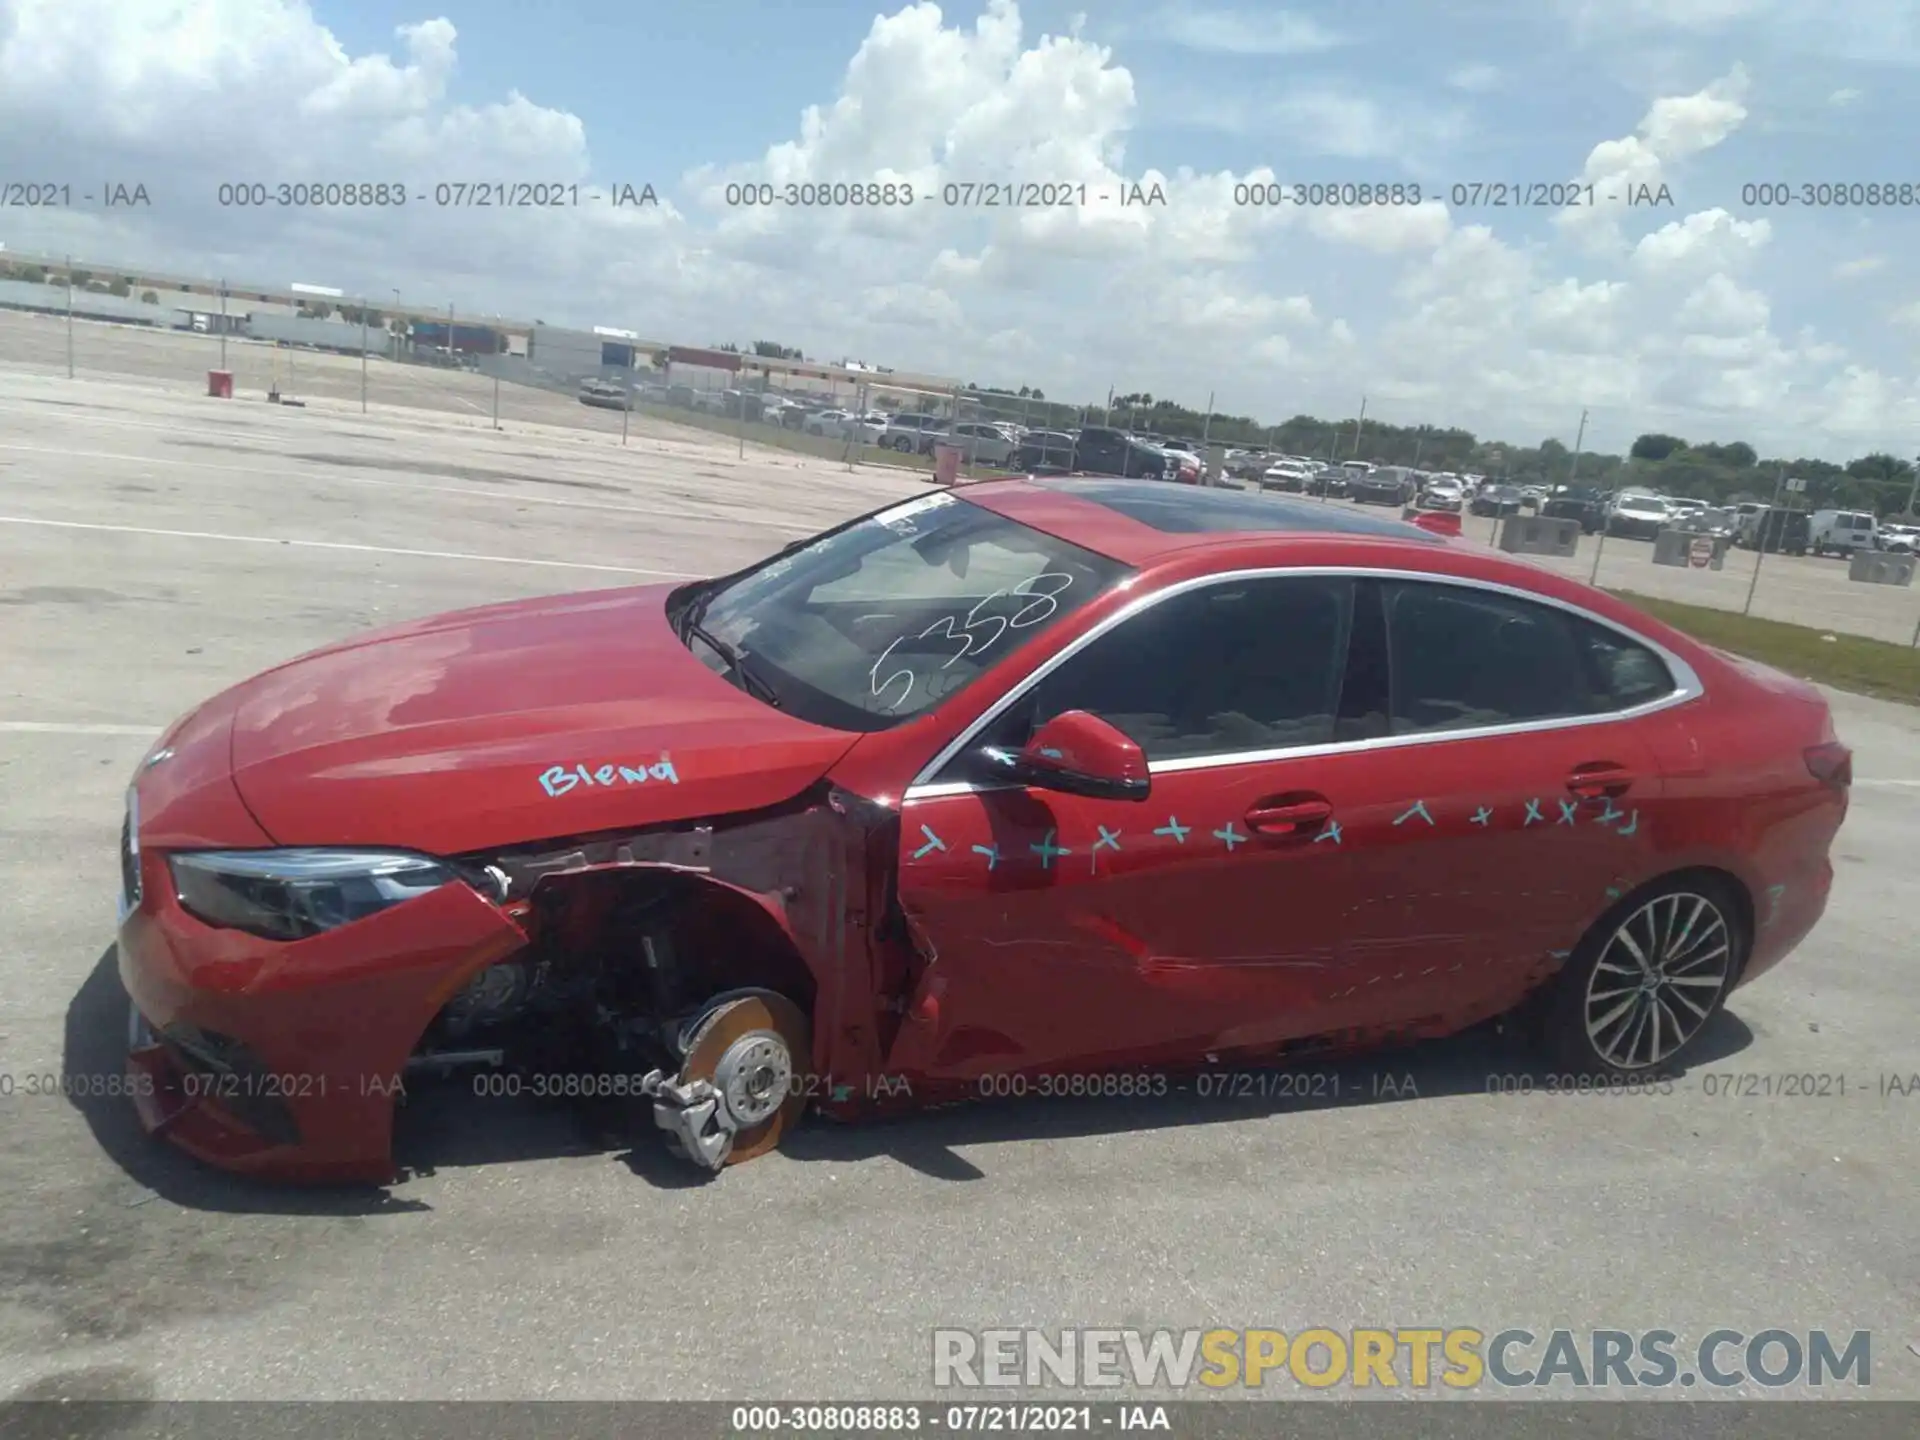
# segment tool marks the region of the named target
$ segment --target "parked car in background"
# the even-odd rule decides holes
[[[999,427],[988,422],[962,421],[953,424],[934,436],[934,444],[951,444],[961,451],[963,462],[969,466],[982,465],[998,468],[1007,468],[1019,446]]]
[[[581,403],[590,407],[632,411],[634,404],[633,394],[624,386],[614,381],[588,380],[581,385],[578,398]]]
[[[696,392],[693,387],[683,385],[668,385],[666,393],[666,399],[668,404],[684,408],[693,408]]]
[[[1430,477],[1419,489],[1417,497],[1420,509],[1459,514],[1466,503],[1465,483],[1457,476],[1443,474]]]
[[[1177,444],[1156,446],[1168,459],[1172,469],[1165,478],[1181,483],[1200,484],[1205,480],[1205,462],[1201,457]]]
[[[1402,507],[1411,502],[1421,489],[1411,472],[1396,467],[1355,469],[1350,463],[1342,466],[1348,498],[1359,504],[1373,504]]]
[[[1523,507],[1537,509],[1548,497],[1547,487],[1540,485],[1524,485],[1519,488]]]
[[[1700,534],[1730,541],[1734,539],[1738,528],[1735,512],[1729,507],[1710,507],[1678,515],[1671,528],[1690,534]]]
[[[1295,493],[1306,493],[1316,473],[1309,464],[1294,459],[1284,459],[1265,469],[1259,476],[1257,482],[1260,488]]]
[[[1262,450],[1248,450],[1228,453],[1223,468],[1226,475],[1238,480],[1256,483],[1266,470],[1286,457],[1277,456]]]
[[[1072,472],[1077,436],[1069,432],[1049,430],[1029,430],[1022,438],[1010,460],[1010,469],[1036,475],[1063,475]]]
[[[1664,498],[1655,495],[1631,492],[1620,495],[1608,509],[1605,526],[1608,537],[1644,539],[1651,540],[1663,529],[1670,525],[1675,516]]]
[[[1469,509],[1473,515],[1495,517],[1519,513],[1525,501],[1519,487],[1496,483],[1483,486],[1472,498]]]
[[[1564,487],[1545,500],[1538,510],[1543,517],[1573,519],[1579,522],[1583,534],[1596,534],[1604,527],[1607,516],[1607,503],[1601,492],[1589,487]]]
[[[1075,472],[1082,474],[1148,478],[1198,483],[1200,468],[1197,462],[1184,463],[1171,452],[1112,427],[1084,427],[1076,437],[1073,462]]]
[[[850,412],[843,409],[831,408],[815,411],[805,418],[804,425],[805,433],[826,438],[845,438],[845,426],[853,418]]]
[[[1875,516],[1867,512],[1824,509],[1814,512],[1809,519],[1809,547],[1815,556],[1833,554],[1849,557],[1857,552],[1876,548],[1878,528]]]
[[[1347,498],[1350,494],[1350,478],[1347,472],[1328,462],[1304,462],[1310,464],[1312,472],[1306,493],[1315,497],[1332,498]]]
[[[1906,524],[1882,523],[1878,530],[1878,542],[1881,549],[1890,553],[1913,554],[1920,545],[1920,527]]]
[[[1737,529],[1734,542],[1738,546],[1768,553],[1782,553],[1794,556],[1805,556],[1812,545],[1810,517],[1806,512],[1780,508],[1764,507],[1744,518]]]
[[[905,453],[930,454],[936,436],[945,431],[949,423],[945,417],[925,412],[904,412],[888,417],[878,438],[881,447]]]

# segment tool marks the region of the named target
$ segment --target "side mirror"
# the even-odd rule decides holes
[[[1012,752],[990,747],[986,755],[1010,780],[1036,788],[1098,799],[1143,801],[1149,797],[1151,785],[1146,758],[1140,746],[1111,724],[1084,710],[1064,712],[1045,723],[1021,750]]]

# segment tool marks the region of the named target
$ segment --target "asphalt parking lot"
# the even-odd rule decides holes
[[[276,1191],[207,1172],[139,1136],[123,1101],[22,1096],[0,1100],[0,1397],[24,1391],[175,1399],[834,1398],[928,1395],[934,1326],[1455,1326],[1873,1331],[1873,1397],[1920,1399],[1920,1094],[1880,1095],[1881,1077],[1918,1075],[1914,917],[1920,910],[1920,711],[1835,695],[1859,776],[1829,916],[1796,958],[1735,998],[1701,1065],[1671,1096],[1496,1095],[1488,1081],[1530,1062],[1482,1036],[1341,1068],[1344,1103],[1170,1099],[999,1103],[854,1130],[808,1126],[781,1152],[706,1182],[653,1141],[589,1132],[570,1115],[455,1095],[414,1107],[400,1153],[413,1175],[386,1193]],[[112,953],[121,795],[133,766],[165,723],[225,684],[361,627],[492,600],[725,569],[922,484],[653,426],[622,448],[615,433],[395,405],[361,416],[356,392],[294,411],[202,399],[180,386],[9,370],[0,351],[0,908],[10,940],[0,998],[0,1075],[115,1073],[125,1030]],[[1703,1071],[1847,1075],[1847,1098],[1709,1098]],[[1370,1098],[1381,1073],[1399,1094]]]

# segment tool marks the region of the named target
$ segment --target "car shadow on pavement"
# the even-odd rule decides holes
[[[1403,1104],[1461,1095],[1512,1096],[1566,1091],[1570,1083],[1521,1038],[1491,1023],[1452,1037],[1331,1061],[1302,1061],[1272,1068],[1222,1066],[1206,1075],[1167,1076],[1167,1093],[1121,1098],[992,1098],[863,1124],[809,1123],[785,1142],[781,1152],[793,1160],[847,1162],[887,1157],[935,1179],[962,1181],[988,1178],[958,1147],[1018,1141],[1066,1139],[1233,1122],[1302,1112],[1368,1105]],[[1746,1048],[1754,1038],[1750,1028],[1723,1009],[1703,1032],[1688,1069],[1712,1065]]]
[[[1042,1098],[1031,1085],[1023,1098],[985,1099],[858,1123],[836,1124],[810,1119],[780,1147],[790,1160],[852,1162],[886,1157],[937,1180],[967,1181],[988,1178],[960,1148],[1013,1141],[1076,1138],[1229,1122],[1356,1105],[1405,1104],[1445,1096],[1547,1092],[1566,1086],[1536,1052],[1509,1029],[1491,1023],[1454,1037],[1332,1061],[1303,1060],[1269,1069],[1222,1066],[1207,1077],[1167,1075],[1163,1093],[1117,1098]],[[417,1088],[396,1115],[394,1155],[401,1175],[395,1186],[308,1187],[266,1183],[216,1170],[144,1133],[126,1096],[87,1093],[99,1086],[75,1083],[68,1098],[105,1155],[135,1183],[176,1206],[213,1212],[337,1216],[421,1213],[434,1207],[397,1189],[443,1170],[568,1157],[613,1156],[656,1189],[685,1189],[716,1179],[670,1153],[646,1103],[542,1101],[483,1097],[455,1080]],[[128,998],[119,977],[116,948],[109,944],[68,1006],[62,1072],[73,1080],[124,1073]],[[1754,1034],[1737,1016],[1722,1010],[1701,1037],[1691,1068],[1710,1066],[1748,1047]]]

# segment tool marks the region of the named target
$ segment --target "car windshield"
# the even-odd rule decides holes
[[[1129,573],[1127,566],[943,492],[896,505],[802,544],[696,597],[679,619],[684,639],[710,667],[799,718],[842,730],[879,731],[903,723],[946,699]]]

